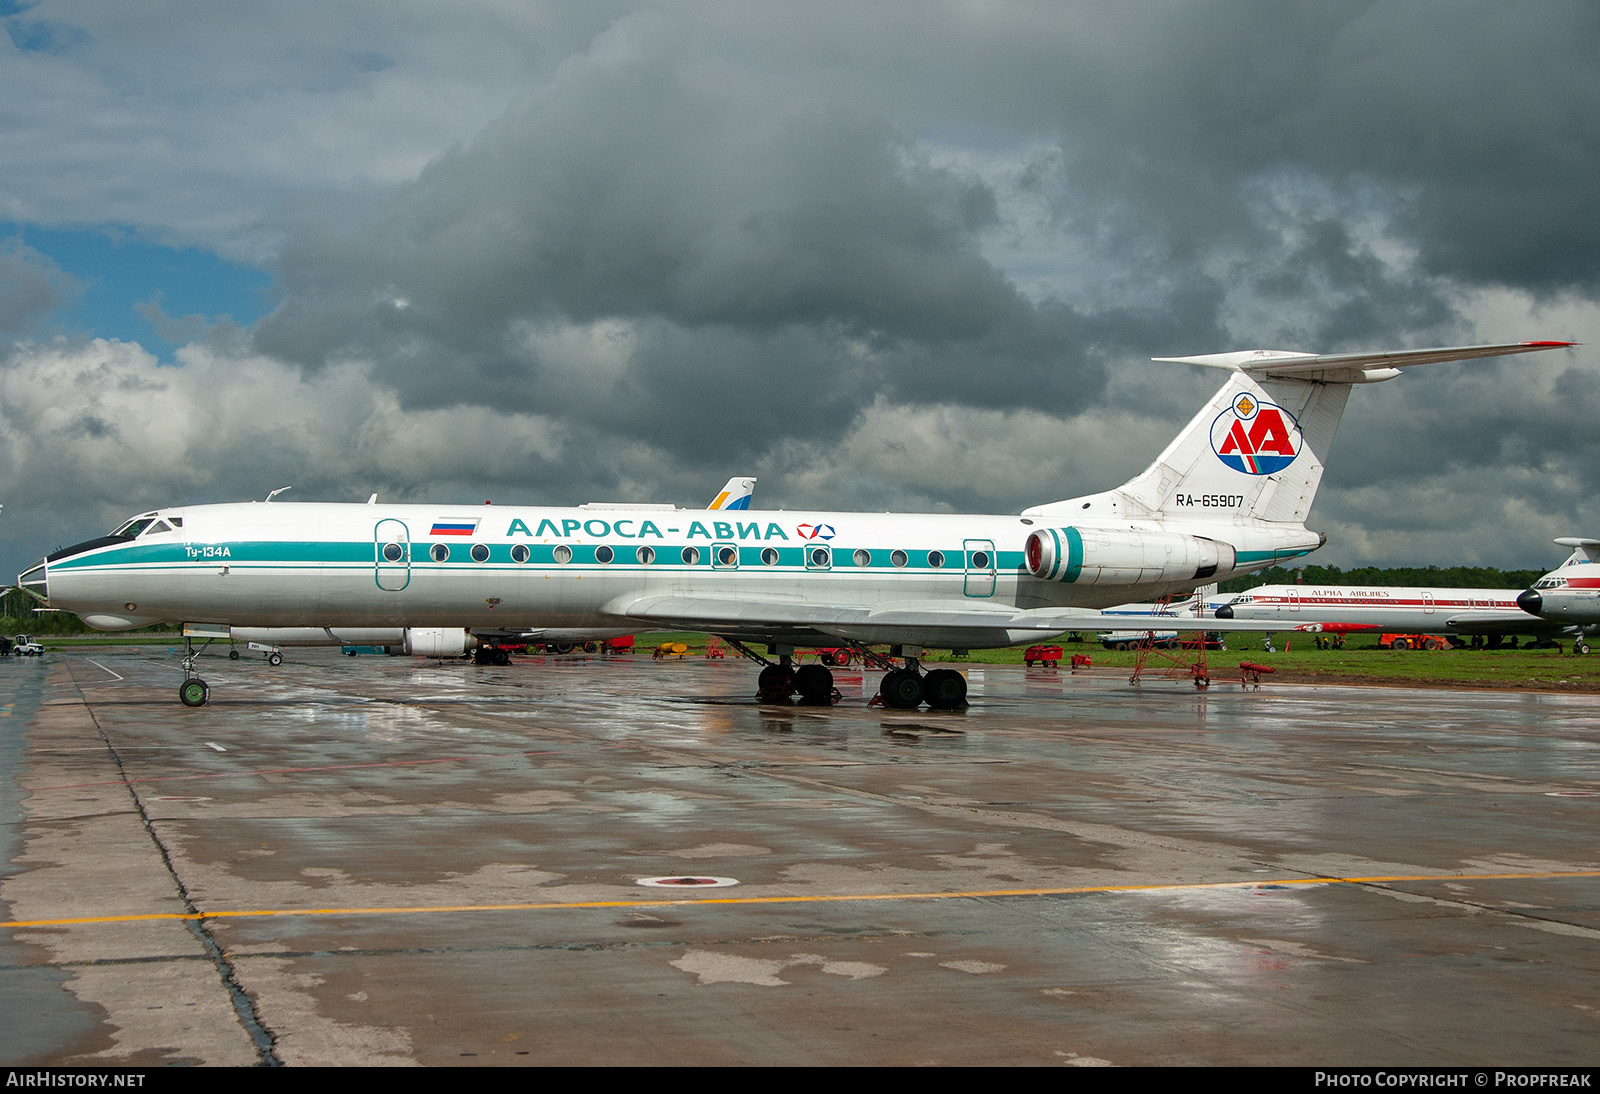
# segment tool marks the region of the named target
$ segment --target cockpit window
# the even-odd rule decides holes
[[[152,534],[173,531],[172,527],[164,520],[157,520],[146,530],[147,534]]]
[[[150,517],[139,517],[129,521],[111,534],[115,536],[134,538],[141,534],[154,520]]]

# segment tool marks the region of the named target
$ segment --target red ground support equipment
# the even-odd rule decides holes
[[[1241,662],[1239,667],[1241,671],[1241,687],[1246,688],[1253,686],[1259,688],[1261,675],[1266,674],[1270,675],[1275,671],[1275,667],[1248,662]]]
[[[1027,648],[1024,655],[1025,666],[1031,668],[1037,662],[1048,668],[1056,668],[1064,654],[1062,647],[1049,645],[1035,645]],[[1075,665],[1077,657],[1082,655],[1075,655],[1074,660]]]

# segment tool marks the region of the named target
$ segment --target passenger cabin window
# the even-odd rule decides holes
[[[450,556],[450,551],[449,546],[443,543],[435,543],[429,549],[430,557],[437,563],[442,563],[447,561]]]
[[[649,565],[653,563],[655,558],[655,553],[654,549],[648,546],[639,546],[636,551],[636,557],[639,563],[643,565]]]
[[[933,568],[942,568],[946,559],[941,551],[934,550],[929,552],[928,559],[929,566]]]

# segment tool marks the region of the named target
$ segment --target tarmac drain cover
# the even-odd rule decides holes
[[[722,877],[673,875],[638,879],[637,884],[644,886],[673,888],[677,887],[692,888],[701,887],[705,888],[728,887],[739,884],[737,879]]]

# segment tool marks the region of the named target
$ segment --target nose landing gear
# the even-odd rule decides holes
[[[185,678],[179,689],[179,699],[183,705],[191,707],[203,706],[209,699],[209,689],[207,683],[195,672],[195,662],[200,654],[194,649],[192,637],[186,632],[184,636],[185,652],[182,662]],[[208,637],[201,649],[209,645],[212,639]]]

